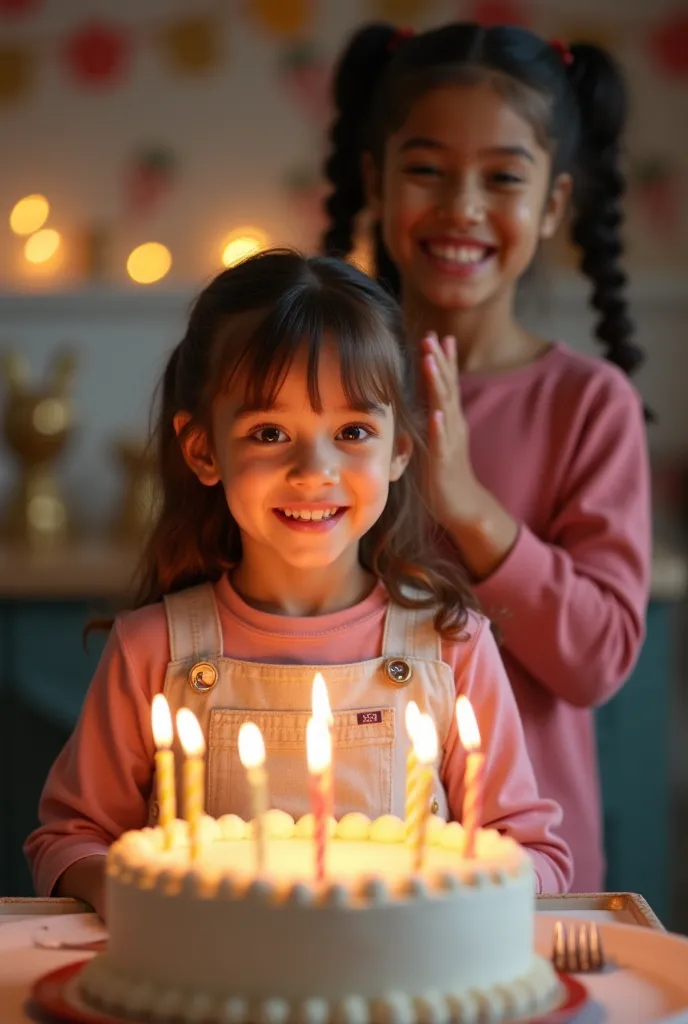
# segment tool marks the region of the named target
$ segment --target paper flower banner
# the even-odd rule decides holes
[[[252,21],[261,28],[274,36],[287,39],[301,36],[310,32],[314,18],[315,8],[315,0],[246,0],[246,10]]]
[[[32,83],[35,65],[30,54],[25,50],[7,47],[0,49],[0,103],[16,100],[28,92]]]
[[[220,56],[220,39],[213,20],[207,17],[194,17],[176,23],[165,29],[161,36],[170,68],[186,74],[205,73],[218,64]]]
[[[668,16],[664,22],[659,24],[650,31],[648,41],[648,46],[651,58],[658,69],[668,76],[688,78],[688,11],[679,11],[674,14]]]
[[[531,27],[532,19],[530,12],[523,3],[519,3],[518,0],[475,0],[470,19],[484,26],[507,25],[516,25],[527,28]]]
[[[153,145],[143,148],[134,155],[125,175],[125,205],[128,212],[138,216],[152,212],[168,192],[174,178],[176,161],[173,152],[166,147]]]
[[[34,13],[40,6],[40,0],[0,0],[0,15],[4,16],[8,15],[12,17],[25,15]]]
[[[312,43],[300,43],[290,48],[283,53],[280,60],[280,73],[285,86],[302,109],[317,122],[324,124],[329,118],[330,106],[329,87],[331,70],[327,62],[320,56]]]
[[[74,78],[79,82],[86,85],[108,86],[118,83],[123,77],[129,64],[131,45],[127,35],[121,28],[105,23],[91,22],[68,38],[64,50],[64,59]]]

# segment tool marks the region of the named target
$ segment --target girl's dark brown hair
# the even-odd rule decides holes
[[[389,293],[351,265],[330,257],[307,258],[287,250],[261,253],[218,275],[195,300],[185,335],[172,353],[164,372],[156,434],[161,488],[160,510],[143,556],[136,606],[157,601],[164,595],[198,583],[216,580],[242,557],[240,531],[228,508],[222,485],[204,487],[186,464],[174,426],[175,413],[186,412],[191,417],[183,432],[202,429],[212,441],[211,412],[215,398],[229,387],[240,386],[250,407],[270,408],[297,352],[306,345],[308,394],[313,409],[319,412],[318,365],[324,343],[336,344],[345,394],[354,408],[386,403],[392,407],[397,432],[411,435],[415,448],[411,464],[400,480],[392,483],[384,513],[360,543],[360,564],[384,582],[393,600],[406,607],[435,606],[435,626],[445,637],[456,637],[466,624],[467,608],[476,606],[466,576],[437,553],[431,516],[421,496],[418,474],[423,462],[423,442],[415,414],[414,363],[406,344],[400,307]],[[422,592],[410,597],[409,589]]]

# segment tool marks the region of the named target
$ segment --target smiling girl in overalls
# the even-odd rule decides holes
[[[280,252],[259,255],[221,274],[199,295],[186,332],[165,370],[158,430],[162,494],[160,512],[145,555],[140,608],[117,618],[73,734],[50,772],[40,804],[41,826],[25,844],[39,893],[79,896],[102,913],[105,854],[113,839],[154,817],[151,705],[154,694],[163,691],[173,711],[188,706],[202,724],[208,749],[206,811],[214,817],[231,812],[250,818],[250,796],[236,741],[242,722],[255,721],[265,737],[271,804],[297,817],[309,810],[305,739],[315,670],[324,672],[333,712],[335,814],[404,815],[407,738],[403,712],[411,699],[434,718],[440,742],[432,809],[444,818],[461,819],[465,762],[454,715],[457,693],[468,695],[480,726],[487,765],[483,824],[513,836],[531,852],[540,891],[565,892],[573,872],[568,848],[553,831],[562,817],[556,804],[539,798],[517,710],[488,622],[473,609],[470,592],[459,571],[433,555],[420,475],[422,444],[414,419],[412,369],[398,306],[377,284],[344,262]]]

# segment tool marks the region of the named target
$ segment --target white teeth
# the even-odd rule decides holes
[[[437,258],[463,265],[468,264],[476,264],[485,258],[487,252],[486,248],[470,246],[433,245],[431,243],[428,247],[430,253]]]
[[[285,508],[280,509],[286,516],[307,521],[318,521],[331,518],[338,510],[338,506],[324,510],[297,510]]]

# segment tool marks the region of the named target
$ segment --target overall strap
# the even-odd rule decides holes
[[[222,631],[212,583],[205,583],[172,594],[166,595],[163,600],[167,617],[171,662],[189,660],[222,658],[223,652]]]
[[[441,638],[434,627],[433,620],[436,610],[434,606],[427,608],[405,608],[390,600],[387,612],[383,637],[382,656],[386,658],[404,657],[432,661],[441,661]],[[408,592],[410,597],[423,596],[418,592]]]

